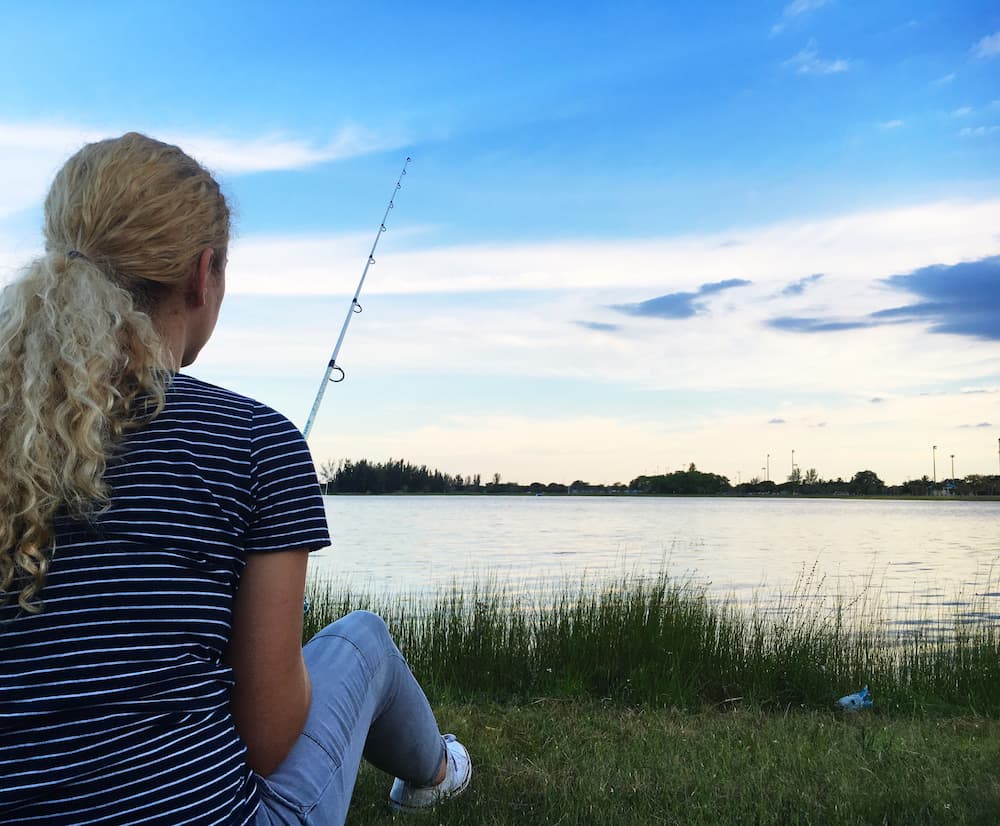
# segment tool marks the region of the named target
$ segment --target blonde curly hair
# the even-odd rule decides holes
[[[61,515],[87,519],[110,502],[104,476],[108,459],[125,432],[151,419],[160,409],[174,368],[153,322],[158,301],[188,278],[206,246],[215,252],[214,262],[225,262],[230,228],[230,210],[213,176],[180,149],[134,132],[88,145],[71,157],[57,174],[45,202],[45,256],[34,261],[0,293],[0,509],[0,605],[17,592],[19,606],[26,611],[42,610],[38,600],[50,564],[54,519]]]

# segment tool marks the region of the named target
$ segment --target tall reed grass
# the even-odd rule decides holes
[[[307,616],[305,638],[354,608],[374,611],[384,618],[419,680],[432,695],[442,700],[522,702],[538,698],[596,698],[619,704],[693,709],[746,706],[763,709],[831,708],[837,698],[868,684],[875,699],[875,713],[1000,715],[1000,628],[988,620],[956,625],[945,635],[936,630],[892,634],[877,602],[869,593],[831,610],[796,593],[778,610],[711,600],[706,591],[662,576],[652,578],[626,577],[600,585],[561,585],[540,596],[526,596],[513,586],[490,581],[422,596],[380,596],[340,589],[327,581],[309,584],[313,609]]]

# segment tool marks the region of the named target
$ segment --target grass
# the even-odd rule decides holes
[[[414,598],[351,593],[313,582],[306,635],[354,608],[372,609],[384,616],[432,702],[443,731],[455,731],[469,747],[476,767],[472,791],[422,821],[444,824],[993,824],[1000,819],[1000,633],[987,622],[896,636],[887,635],[876,592],[870,590],[848,605],[829,609],[805,592],[790,595],[782,612],[711,601],[705,592],[663,578],[626,579],[599,587],[563,587],[534,599],[494,583]],[[348,822],[354,826],[389,823],[385,802],[389,778],[363,765]],[[835,699],[868,683],[876,700],[873,709],[855,714],[836,710]]]
[[[608,703],[548,700],[519,706],[443,704],[435,710],[444,729],[462,732],[475,762],[473,785],[467,795],[443,805],[421,822],[489,826],[535,824],[684,824],[995,824],[1000,807],[1000,722],[977,719],[887,719],[874,715],[809,712],[786,715],[741,711],[722,713],[622,708]],[[403,815],[392,819],[386,808],[388,777],[363,765],[347,826],[371,826],[414,822]]]
[[[888,638],[877,601],[864,594],[849,605],[828,610],[796,593],[790,596],[788,609],[775,613],[711,601],[705,592],[661,576],[653,579],[625,579],[599,587],[558,588],[540,598],[527,598],[494,582],[417,598],[336,592],[330,585],[312,584],[313,611],[307,617],[306,636],[355,607],[373,610],[384,617],[419,680],[433,696],[453,702],[523,703],[539,698],[609,701],[618,705],[699,710],[709,707],[782,711],[794,708],[828,710],[837,698],[869,684],[880,713],[972,715],[1000,718],[1000,627],[988,622],[954,626],[943,634],[938,625]]]

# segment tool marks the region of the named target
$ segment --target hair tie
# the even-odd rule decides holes
[[[77,250],[73,249],[66,253],[66,257],[69,259],[82,259],[87,261],[91,260],[87,256]]]

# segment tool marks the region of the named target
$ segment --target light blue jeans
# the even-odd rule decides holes
[[[339,826],[345,819],[362,758],[389,774],[419,785],[430,785],[440,769],[446,750],[428,702],[379,615],[357,610],[328,626],[311,639],[302,651],[312,682],[312,701],[304,731],[284,761],[267,778],[257,778],[261,789],[261,802],[255,826],[300,826],[310,824]]]

